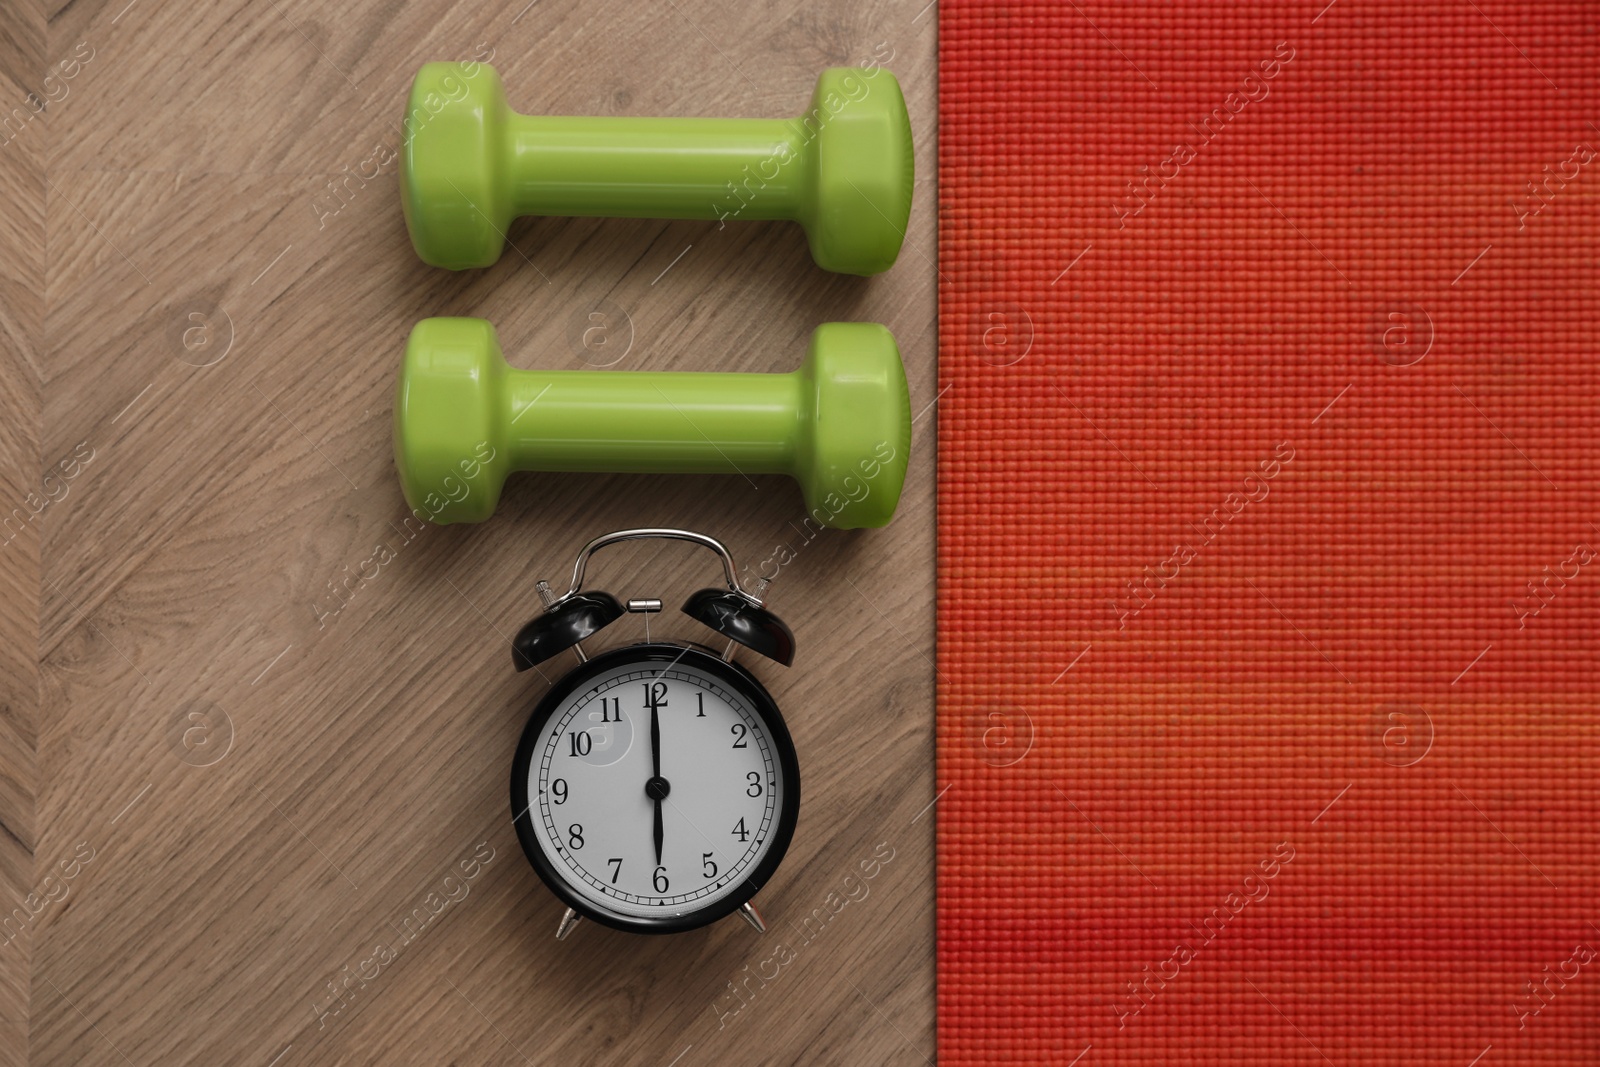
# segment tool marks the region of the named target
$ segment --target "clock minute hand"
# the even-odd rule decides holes
[[[653,771],[653,777],[660,778],[661,774],[660,743],[660,728],[658,704],[651,700],[651,744]]]

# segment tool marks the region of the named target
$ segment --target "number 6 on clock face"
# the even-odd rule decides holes
[[[657,643],[626,646],[598,656],[563,677],[538,704],[527,724],[512,768],[512,802],[517,834],[538,875],[570,908],[608,926],[636,932],[663,933],[693,929],[728,915],[749,901],[775,871],[793,835],[800,800],[796,753],[779,710],[766,690],[746,669],[693,646]]]

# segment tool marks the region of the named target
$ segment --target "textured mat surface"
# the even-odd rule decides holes
[[[1600,269],[1600,5],[1574,2],[1107,3],[941,1],[941,46],[938,894],[940,1060],[944,1064],[1591,1064],[1600,1062],[1600,894],[1596,623],[1600,600],[1600,372],[1596,372]]]

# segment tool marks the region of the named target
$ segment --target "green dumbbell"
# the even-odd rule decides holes
[[[425,263],[454,270],[492,265],[500,256],[510,220],[523,215],[762,220],[791,219],[805,226],[815,263],[830,271],[863,276],[884,271],[894,263],[904,238],[914,183],[910,126],[899,84],[882,68],[833,68],[823,71],[807,112],[795,119],[772,120],[541,116],[510,112],[497,71],[484,64],[429,63],[420,68],[409,97],[401,167],[402,202],[412,243]]]
[[[506,474],[514,470],[586,472],[788,474],[799,480],[810,515],[821,524],[843,529],[882,526],[892,518],[903,485],[910,444],[910,408],[905,375],[896,343],[887,328],[873,323],[829,323],[816,328],[801,369],[787,374],[520,370],[507,367],[491,323],[477,318],[441,317],[422,320],[411,332],[397,390],[394,430],[396,464],[408,505],[418,514],[440,524],[482,521],[494,512]]]

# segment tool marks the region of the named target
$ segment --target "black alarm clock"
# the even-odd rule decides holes
[[[518,746],[511,773],[511,802],[517,836],[533,868],[551,892],[568,906],[556,933],[563,940],[581,917],[628,932],[659,934],[692,930],[738,912],[760,933],[766,929],[752,899],[779,867],[797,825],[800,791],[797,755],[779,708],[759,679],[732,658],[740,646],[788,666],[796,651],[791,630],[739,583],[734,559],[720,542],[703,534],[671,529],[636,529],[599,536],[580,550],[567,593],[555,598],[547,581],[537,583],[545,612],[524,625],[512,643],[518,671],[571,649],[578,663],[552,685],[533,709]],[[693,642],[644,641],[589,657],[580,643],[628,613],[659,613],[660,599],[630,599],[624,604],[608,593],[583,588],[586,565],[594,552],[612,544],[646,538],[682,540],[707,548],[721,556],[726,588],[706,588],[689,597],[681,611],[725,639],[722,651]]]

